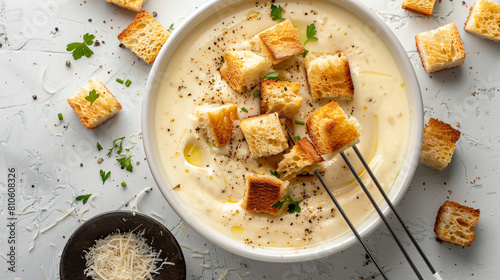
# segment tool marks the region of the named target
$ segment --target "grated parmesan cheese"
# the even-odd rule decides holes
[[[85,275],[95,280],[108,280],[153,279],[153,275],[158,274],[164,264],[175,264],[164,262],[159,258],[161,251],[156,253],[153,248],[148,245],[143,237],[132,232],[124,233],[117,232],[97,241],[93,247],[89,249],[85,256],[87,268],[84,271]],[[159,268],[156,263],[160,263]]]

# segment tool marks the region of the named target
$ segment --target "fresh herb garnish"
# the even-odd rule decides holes
[[[259,97],[261,93],[260,90],[256,89],[253,93],[254,98],[255,97]]]
[[[270,170],[270,173],[271,175],[277,177],[275,178],[280,178],[280,174],[276,171]]]
[[[75,200],[78,201],[82,200],[84,205],[85,203],[86,205],[86,203],[89,199],[92,194],[89,194],[85,195],[81,195],[76,197]]]
[[[63,120],[63,116],[62,113],[58,113],[58,119],[62,121]]]
[[[275,72],[271,73],[270,73],[265,76],[264,80],[282,80],[279,77],[279,73]]]
[[[122,137],[115,139],[113,142],[113,144],[112,148],[109,149],[108,152],[107,156],[110,157],[113,150],[113,149],[118,148],[119,154],[122,152],[122,140],[126,137]]]
[[[270,17],[271,17],[273,21],[284,20],[281,15],[282,11],[283,8],[279,5],[278,6],[272,5],[271,6],[271,12]]]
[[[248,112],[246,108],[244,107],[243,107],[240,109],[244,112]]]
[[[131,81],[127,79],[125,82],[125,86],[128,87],[130,86],[132,82]]]
[[[295,135],[294,140],[297,141],[301,140],[301,137],[300,136],[296,136]]]
[[[93,103],[98,97],[99,99],[99,94],[95,92],[97,91],[95,89],[90,91],[88,96],[85,97],[86,100],[92,103],[90,105],[91,107]]]
[[[100,171],[100,175],[104,185],[105,182],[109,177],[111,173],[111,171],[110,171],[106,173],[105,171],[101,170]]]
[[[121,186],[124,187],[126,186],[126,182],[124,180],[122,183],[121,181]]]
[[[121,169],[125,169],[130,172],[132,172],[133,168],[131,161],[131,156],[127,157],[125,157],[117,159],[118,163],[119,161],[121,165]]]
[[[302,56],[304,59],[307,55],[309,51],[310,50],[304,50],[301,55],[302,55]]]
[[[168,29],[168,31],[173,30],[174,30],[174,23],[172,23]]]
[[[309,25],[308,24],[306,31],[307,39],[304,44],[304,45],[308,43],[310,41],[317,41],[318,39],[319,38],[315,37],[317,31],[315,26],[314,23]]]
[[[305,123],[304,122],[295,120],[294,123],[300,125],[305,125]]]
[[[84,42],[77,42],[71,43],[67,45],[67,51],[73,51],[72,55],[75,60],[79,60],[82,56],[86,56],[88,59],[94,52],[86,45],[91,45],[94,43],[93,40],[95,37],[94,35],[87,33],[86,33],[83,37]]]
[[[124,82],[122,79],[116,78],[116,81],[121,84],[125,83]]]
[[[288,209],[287,210],[289,214],[298,213],[302,212],[301,211],[301,209],[299,205],[300,201],[296,201],[291,198],[289,194],[288,193],[284,199],[284,200],[276,202],[275,204],[271,205],[271,207],[281,209],[283,205],[287,202],[292,202],[288,205]]]
[[[98,151],[101,151],[103,149],[99,142],[97,142],[97,147]]]

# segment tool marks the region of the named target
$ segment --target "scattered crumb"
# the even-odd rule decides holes
[[[35,100],[37,100],[37,95],[32,95],[32,98]]]
[[[99,164],[101,164],[103,162],[103,158],[99,158],[97,162]]]
[[[71,66],[71,64],[70,60],[67,60],[66,62],[66,66],[69,66],[67,67]]]

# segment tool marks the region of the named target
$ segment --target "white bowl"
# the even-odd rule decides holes
[[[160,52],[152,68],[147,84],[147,91],[144,97],[142,112],[142,120],[143,142],[149,166],[160,190],[176,213],[193,229],[213,243],[224,249],[241,256],[262,261],[277,262],[295,262],[315,259],[327,256],[345,249],[358,242],[353,233],[346,234],[338,238],[304,249],[256,248],[230,238],[218,232],[196,216],[183,204],[174,192],[169,180],[164,172],[158,155],[153,123],[154,107],[163,70],[181,41],[193,30],[208,17],[213,16],[224,7],[228,5],[229,1],[222,0],[212,2],[198,9],[196,13],[191,16],[174,32]],[[411,119],[410,134],[406,157],[399,174],[388,195],[393,204],[397,204],[401,200],[409,185],[418,163],[421,147],[423,132],[423,109],[419,84],[412,65],[404,49],[397,38],[381,19],[361,3],[349,0],[330,0],[335,5],[344,7],[362,20],[382,38],[393,55],[400,69],[407,87],[407,92],[410,105]],[[375,212],[356,227],[362,237],[366,237],[383,222]],[[386,216],[390,210],[385,202],[380,207]],[[233,1],[229,4],[234,5],[240,1]]]

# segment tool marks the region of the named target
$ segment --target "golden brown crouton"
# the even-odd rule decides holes
[[[284,198],[287,189],[288,181],[282,181],[276,178],[269,176],[255,176],[248,173],[245,178],[246,191],[242,208],[248,211],[271,214],[275,216],[279,214],[279,209],[271,206]]]
[[[287,81],[269,80],[262,80],[260,89],[261,93],[261,113],[270,113],[277,112],[280,116],[292,119],[294,115],[298,113],[301,107],[302,98],[299,92],[301,85],[299,82],[291,83]]]
[[[258,84],[259,80],[268,72],[269,68],[264,58],[251,51],[230,51],[225,54],[225,61],[220,70],[221,75],[231,88],[240,93],[250,90],[253,87]]]
[[[288,19],[267,29],[259,33],[259,37],[264,45],[270,53],[271,61],[272,64],[276,64],[290,57],[303,52],[305,48],[300,42],[298,32],[291,22]]]
[[[418,34],[417,34],[415,38],[418,51],[424,68],[427,73],[432,73],[443,70],[459,66],[463,64],[465,60],[465,53],[461,37],[455,24],[453,23],[432,30]]]
[[[468,247],[471,246],[475,238],[474,228],[478,223],[480,215],[480,210],[458,204],[458,203],[451,201],[445,201],[443,205],[439,208],[435,222],[434,231],[440,240],[452,243],[460,246],[464,246]]]
[[[405,0],[402,5],[402,8],[411,12],[412,12],[428,17],[430,17],[432,14],[434,6],[436,0]]]
[[[359,142],[361,126],[355,117],[347,116],[337,102],[330,102],[330,103],[318,109],[310,115],[306,123],[307,132],[311,139],[311,140],[319,154],[334,154],[339,153],[355,144]]]
[[[147,64],[151,64],[155,60],[163,45],[171,34],[159,23],[155,20],[151,14],[144,10],[141,10],[134,19],[118,36],[118,40],[131,50],[138,56],[144,60]]]
[[[313,165],[317,164],[323,161],[323,159],[312,145],[307,138],[303,138],[297,141],[295,145],[290,151],[289,153],[285,154],[283,160],[279,162],[277,172],[281,174],[280,178],[284,180],[289,180],[300,174],[305,173],[309,173],[313,170]]]
[[[312,97],[315,99],[326,98],[334,98],[344,100],[351,100],[354,93],[354,88],[352,80],[348,61],[346,56],[341,52],[333,54],[323,53],[315,53],[309,52],[304,61],[308,81]]]
[[[472,33],[477,36],[481,38],[497,41],[500,41],[500,3],[495,3],[491,1],[483,0],[477,0],[472,7],[465,25],[465,30]]]
[[[99,81],[95,78],[91,78],[87,86],[83,87],[80,91],[68,99],[68,103],[76,113],[83,125],[88,129],[93,129],[109,120],[119,112],[122,108],[120,104],[108,89]],[[86,99],[91,91],[95,90],[95,94],[99,95],[92,103]]]
[[[125,8],[131,10],[135,12],[140,12],[144,3],[147,1],[145,0],[106,0],[107,2],[115,4],[123,8]]]
[[[420,162],[434,169],[442,170],[450,163],[458,140],[461,134],[460,132],[452,127],[448,124],[433,118],[431,118],[426,126],[425,124],[422,148],[420,156]]]
[[[194,115],[202,125],[202,129],[206,131],[209,138],[217,146],[222,146],[228,143],[233,137],[233,132],[235,127],[235,123],[239,118],[237,112],[237,106],[233,104],[218,105],[210,104],[206,104],[196,107]]]
[[[249,146],[252,157],[261,157],[273,155],[283,152],[288,146],[288,142],[285,131],[276,112],[271,114],[264,114],[243,119],[240,123],[240,127],[244,135]]]

